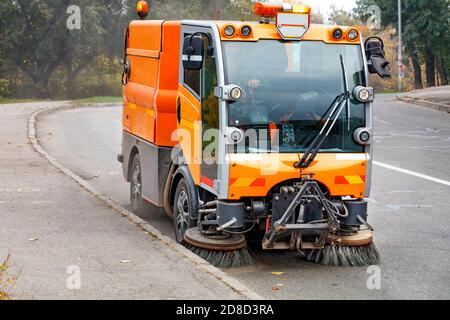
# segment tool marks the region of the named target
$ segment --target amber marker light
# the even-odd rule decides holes
[[[149,12],[149,6],[147,2],[145,1],[139,1],[137,4],[136,11],[137,9],[137,13],[142,21],[143,20],[147,17],[147,16]]]
[[[259,16],[264,17],[275,17],[278,12],[282,12],[283,10],[283,6],[281,3],[279,4],[256,2],[254,6],[254,13]]]

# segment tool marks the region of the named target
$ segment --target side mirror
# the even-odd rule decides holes
[[[122,81],[122,85],[126,85],[127,84],[129,79],[130,79],[131,73],[131,63],[127,58],[123,66]]]
[[[365,42],[365,47],[369,72],[373,74],[378,74],[382,78],[391,77],[391,73],[389,63],[386,59],[384,49],[384,44],[381,38],[377,37],[369,37]]]
[[[189,35],[184,38],[182,60],[184,69],[189,70],[200,70],[203,64],[204,44],[203,38],[199,35],[192,35],[194,36]]]

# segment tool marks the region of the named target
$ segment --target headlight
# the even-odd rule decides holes
[[[353,95],[356,100],[364,103],[373,101],[374,95],[374,93],[373,88],[369,87],[356,86],[353,91]]]
[[[348,31],[348,39],[351,41],[355,41],[358,37],[359,34],[357,30],[355,29],[350,29],[352,30]]]
[[[343,34],[342,30],[338,28],[334,30],[332,34],[332,35],[335,40],[340,40],[342,38]]]
[[[370,133],[368,131],[364,131],[360,133],[359,138],[362,141],[360,142],[367,143],[369,141],[370,137]]]
[[[234,26],[230,25],[229,25],[225,27],[224,32],[225,36],[230,37],[231,37],[235,34],[235,30]]]
[[[244,37],[249,37],[251,35],[251,31],[252,31],[250,27],[251,26],[243,26],[240,30],[241,35]]]
[[[244,133],[241,129],[235,128],[230,128],[227,130],[229,130],[227,135],[228,137],[229,144],[238,144],[242,141],[244,137]]]
[[[242,91],[239,87],[235,87],[230,90],[230,96],[234,101],[235,99],[235,101],[240,99],[242,95]]]
[[[222,99],[226,101],[231,101],[231,102],[239,100],[242,97],[243,93],[242,89],[237,85],[235,84],[228,84],[230,85],[220,86],[216,86],[214,89],[214,95],[217,97]]]
[[[359,128],[354,131],[353,137],[355,141],[356,142],[361,145],[366,145],[370,144],[372,136],[372,135],[369,129],[365,128]]]
[[[358,99],[362,101],[367,101],[369,97],[369,91],[367,89],[363,89],[359,91],[358,95]]]

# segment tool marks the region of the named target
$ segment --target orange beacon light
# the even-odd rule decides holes
[[[147,17],[147,16],[149,12],[149,6],[147,2],[145,1],[139,1],[137,4],[137,13],[142,21],[143,20]]]
[[[269,3],[257,2],[254,6],[254,13],[259,16],[264,17],[275,17],[278,12],[282,12],[283,10],[283,6],[280,2],[280,4]]]

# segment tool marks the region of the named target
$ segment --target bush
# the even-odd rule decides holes
[[[0,78],[0,98],[8,96],[10,93],[10,84],[9,80],[3,79]]]
[[[0,263],[0,300],[10,300],[11,298],[8,292],[8,288],[9,289],[14,285],[16,281],[16,277],[13,276],[8,273],[9,263],[10,256],[8,255],[4,262]]]

